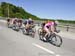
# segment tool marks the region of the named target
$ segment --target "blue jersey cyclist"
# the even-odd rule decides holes
[[[30,28],[34,23],[34,22],[30,17],[27,21],[26,19],[24,23],[26,29]]]

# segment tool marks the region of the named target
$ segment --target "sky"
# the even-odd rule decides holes
[[[22,8],[24,9],[28,12],[32,14],[38,16],[36,17],[44,18],[53,19],[57,19],[70,20],[75,20],[75,0],[0,0],[0,2],[7,2],[15,5],[20,7],[24,7]]]

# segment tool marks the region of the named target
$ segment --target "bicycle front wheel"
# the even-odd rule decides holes
[[[60,47],[62,44],[62,40],[61,36],[54,34],[51,36],[51,43],[56,46]]]

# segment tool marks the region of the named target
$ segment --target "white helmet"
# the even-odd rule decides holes
[[[29,20],[32,20],[30,17]]]
[[[56,20],[55,19],[55,24],[59,25],[58,24],[60,23]]]

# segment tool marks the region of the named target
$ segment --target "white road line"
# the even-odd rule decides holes
[[[54,52],[47,49],[37,44],[33,43],[33,45],[44,50],[45,51],[52,54],[56,54]]]
[[[47,52],[56,56],[59,56],[61,55],[56,54],[58,55],[55,55],[55,53],[54,52],[43,47],[37,44],[33,43],[31,44]]]

